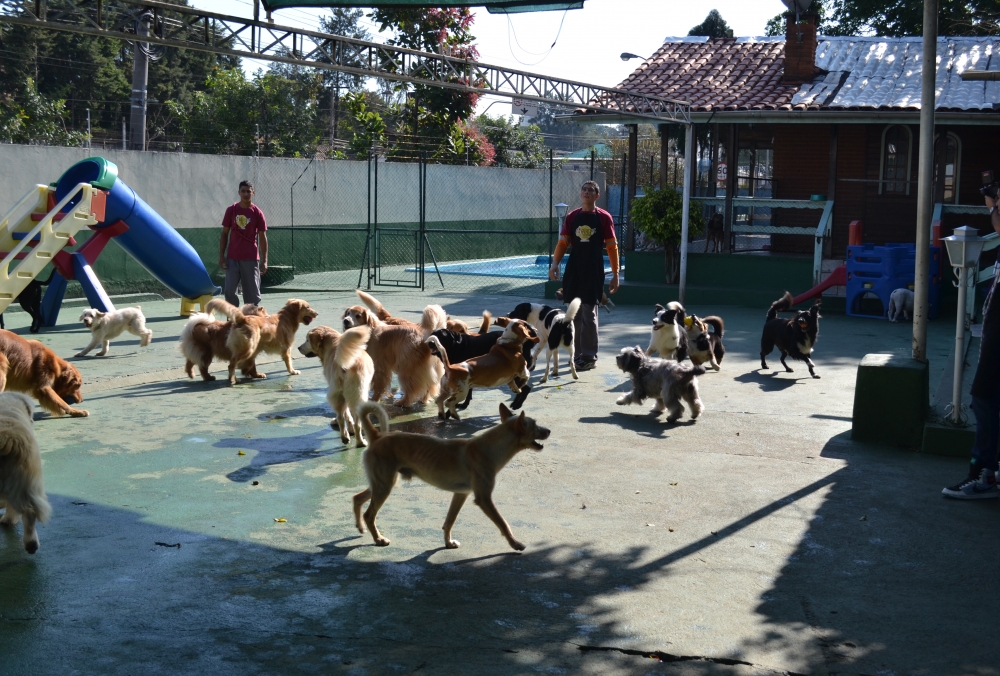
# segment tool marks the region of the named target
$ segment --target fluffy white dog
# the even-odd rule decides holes
[[[96,356],[105,356],[109,350],[110,340],[117,337],[125,331],[140,337],[142,347],[148,346],[152,337],[152,331],[145,327],[145,318],[141,311],[140,306],[105,313],[92,308],[85,309],[79,318],[84,325],[92,331],[92,338],[90,344],[76,356],[81,357],[86,355],[98,345],[102,344],[102,349]]]
[[[23,519],[23,543],[26,551],[33,554],[39,549],[39,541],[35,527],[36,522],[45,522],[52,512],[44,491],[40,450],[33,432],[33,402],[23,394],[7,392],[0,394],[0,507],[5,507],[5,512],[0,521],[0,526],[11,527]]]
[[[894,322],[898,321],[898,317],[902,315],[904,320],[912,320],[914,301],[914,292],[906,288],[899,288],[892,292],[888,309],[888,317],[889,321]]]

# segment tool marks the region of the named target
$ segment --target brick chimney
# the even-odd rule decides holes
[[[811,82],[815,75],[819,72],[815,65],[815,60],[817,45],[817,27],[818,15],[814,13],[808,13],[800,15],[800,23],[795,23],[795,14],[791,12],[785,14],[786,23],[784,67],[781,84],[796,85]]]

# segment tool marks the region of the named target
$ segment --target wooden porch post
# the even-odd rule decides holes
[[[659,178],[660,184],[660,189],[664,189],[668,183],[669,146],[669,126],[665,124],[659,124],[658,129],[660,140],[660,174]]]
[[[723,250],[727,253],[732,253],[733,201],[737,187],[738,147],[738,124],[732,123],[730,127],[729,142],[727,150],[727,174],[724,219],[724,246]]]

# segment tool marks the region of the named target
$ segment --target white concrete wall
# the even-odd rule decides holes
[[[176,228],[218,228],[226,207],[238,199],[238,182],[246,177],[255,183],[257,202],[273,227],[295,225],[355,224],[367,222],[368,171],[366,162],[325,160],[312,163],[302,159],[262,158],[176,153],[145,152],[0,144],[0,213],[4,212],[35,184],[55,182],[73,162],[98,154],[117,164],[120,178]],[[549,170],[535,170],[433,165],[427,171],[428,222],[530,218],[549,217]],[[416,164],[378,163],[379,200],[378,211],[379,223],[418,221],[418,177]],[[588,175],[582,171],[554,171],[553,202],[565,202],[573,207],[578,204],[579,187]],[[596,179],[604,187],[602,174]]]

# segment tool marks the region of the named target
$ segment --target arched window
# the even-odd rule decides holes
[[[904,125],[891,125],[884,130],[882,140],[882,155],[881,160],[879,194],[904,194],[909,195],[910,191],[909,187],[912,145],[912,136],[910,130]]]
[[[961,141],[954,133],[948,132],[942,140],[939,135],[935,140],[935,201],[940,201],[944,203],[958,203],[961,159]]]

